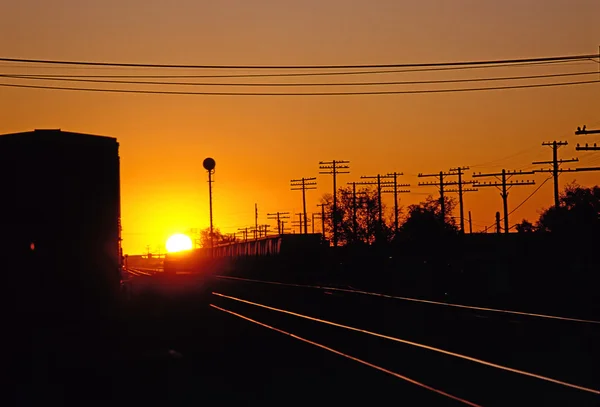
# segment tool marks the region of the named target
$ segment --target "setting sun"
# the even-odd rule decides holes
[[[168,239],[166,243],[166,248],[168,252],[176,252],[188,250],[191,250],[193,245],[192,241],[190,237],[184,234],[175,234]]]

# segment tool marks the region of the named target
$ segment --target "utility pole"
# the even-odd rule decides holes
[[[305,193],[307,189],[316,189],[316,177],[307,178],[303,178],[299,179],[295,179],[291,180],[291,190],[301,190],[302,192],[303,207],[304,223],[304,234],[307,234],[307,217],[306,204]]]
[[[255,241],[257,239],[256,235],[258,228],[258,210],[257,203],[255,203],[255,221],[254,236]]]
[[[244,242],[247,242],[248,236],[248,227],[244,227],[246,228],[238,228],[238,230],[243,232],[244,240]]]
[[[337,247],[338,239],[338,225],[339,221],[337,211],[337,174],[346,174],[350,171],[343,171],[349,168],[349,161],[341,160],[334,160],[329,162],[319,161],[319,167],[320,171],[319,174],[329,174],[333,176],[333,202],[332,215],[333,237],[333,243],[334,247]]]
[[[496,212],[496,233],[499,234],[501,233],[501,228],[500,224],[501,220],[500,219],[500,212]]]
[[[307,223],[307,219],[304,219],[304,223],[303,220],[303,213],[299,213],[295,215],[299,217],[298,221],[293,221],[292,224],[299,227],[299,234],[302,234],[303,232],[303,224],[305,227]]]
[[[277,220],[277,226],[278,234],[282,234],[281,218],[282,219],[289,219],[290,217],[285,215],[289,215],[289,212],[277,212],[275,213],[268,213],[267,215],[268,219]]]
[[[321,215],[321,213],[313,213],[315,212],[311,213],[312,218],[312,222],[311,226],[312,228],[311,233],[314,234],[315,234],[315,216],[317,216],[317,219],[320,219]]]
[[[552,148],[553,156],[552,161],[546,161],[534,162],[531,164],[538,165],[553,165],[551,170],[546,169],[534,170],[534,172],[551,172],[554,179],[554,203],[556,208],[560,207],[559,206],[559,174],[563,172],[568,172],[571,170],[566,170],[560,169],[560,165],[564,163],[575,162],[580,161],[576,158],[565,160],[558,160],[558,149],[562,146],[568,145],[567,141],[555,141],[551,142],[545,142],[541,144],[544,146],[549,146]]]
[[[402,173],[392,172],[394,173],[389,173],[383,177],[386,178],[392,178],[393,180],[391,183],[386,181],[384,186],[391,186],[393,189],[386,189],[382,190],[382,193],[393,193],[394,197],[394,230],[397,234],[399,228],[398,207],[398,193],[410,193],[410,190],[406,190],[398,189],[400,187],[410,187],[410,184],[398,184],[397,180],[398,176],[405,175]]]
[[[462,176],[465,170],[469,170],[469,167],[458,167],[456,168],[451,168],[450,171],[452,173],[456,173],[458,175],[457,190],[451,190],[453,191],[448,190],[447,192],[458,192],[459,196],[459,202],[460,224],[460,229],[463,234],[465,229],[464,226],[464,214],[463,197],[463,193],[466,192],[477,191],[477,189],[469,188],[463,189],[463,184],[472,184],[476,182],[472,181],[468,181],[462,182]]]
[[[325,219],[326,221],[325,208],[326,204],[322,203],[324,204],[317,204],[318,207],[321,207],[321,230],[323,242],[325,239]]]
[[[463,181],[462,176],[468,167],[451,168],[450,172],[439,171],[439,173],[427,174],[418,173],[418,177],[433,177],[438,178],[438,181],[430,182],[419,182],[418,186],[437,186],[440,194],[440,207],[442,220],[445,221],[446,216],[445,205],[445,199],[444,197],[446,192],[459,192],[460,216],[461,233],[464,233],[464,211],[462,201],[463,201],[462,196],[465,192],[475,191],[477,189],[463,188],[464,185],[469,184],[475,184],[475,181]],[[459,176],[459,181],[446,181],[445,178],[449,176]],[[444,189],[449,186],[457,186],[459,189]]]
[[[471,211],[468,212],[469,222],[469,234],[472,234],[472,224]]]
[[[419,173],[418,176],[419,178],[426,177],[437,177],[440,179],[436,182],[419,182],[417,186],[437,186],[439,190],[440,196],[440,203],[441,215],[442,221],[445,221],[445,210],[444,187],[446,184],[444,182],[444,177],[453,174],[441,172],[440,170],[439,174],[425,174]]]
[[[358,225],[357,212],[358,208],[357,195],[364,195],[368,192],[362,191],[356,192],[356,185],[361,183],[354,182],[350,182],[346,184],[352,185],[352,211],[353,233],[353,237],[354,241],[358,241]]]
[[[493,182],[476,183],[476,187],[497,187],[501,192],[500,194],[503,200],[504,222],[504,232],[509,233],[508,193],[508,191],[513,187],[517,186],[534,185],[535,181],[509,181],[514,176],[529,175],[533,175],[534,171],[507,171],[504,169],[499,173],[477,174],[473,174],[473,177],[494,177],[499,181]]]

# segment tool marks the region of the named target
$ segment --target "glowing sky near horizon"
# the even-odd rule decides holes
[[[208,190],[202,160],[208,156],[215,157],[214,224],[226,233],[254,224],[254,203],[258,203],[260,223],[267,223],[266,212],[302,210],[301,193],[290,190],[289,179],[318,176],[318,190],[306,193],[310,212],[317,212],[318,197],[331,190],[331,177],[318,175],[318,161],[337,159],[351,160],[351,173],[338,178],[341,185],[375,173],[405,172],[399,181],[412,184],[413,194],[401,194],[403,206],[423,200],[427,194],[437,195],[434,187],[417,187],[417,173],[432,173],[458,166],[471,166],[470,172],[533,168],[531,161],[551,159],[551,149],[541,146],[542,141],[568,140],[570,145],[560,150],[562,158],[580,157],[581,166],[600,165],[600,153],[577,153],[574,144],[600,142],[600,138],[573,136],[577,125],[600,128],[600,83],[570,87],[464,93],[336,97],[228,97],[108,94],[8,88],[0,87],[0,134],[49,128],[117,137],[121,147],[123,245],[126,253],[143,253],[148,244],[155,249],[175,233],[208,226]],[[342,64],[399,63],[518,58],[597,53],[600,42],[600,3],[596,0],[564,0],[350,1],[346,0],[268,1],[118,1],[64,0],[60,1],[6,0],[0,7],[0,57],[181,64]],[[598,70],[598,63],[590,62],[565,66],[529,67],[462,72],[424,73],[375,77],[379,80],[416,80],[515,75]],[[488,188],[465,195],[465,209],[472,212],[475,230],[494,223],[495,212],[503,209],[498,191]],[[140,70],[45,67],[0,62],[2,73],[144,73]],[[511,224],[525,218],[536,220],[539,209],[552,205],[552,187],[550,181],[511,217]],[[560,185],[576,180],[583,185],[600,184],[600,172],[563,174]],[[536,187],[518,187],[510,191],[509,206],[514,208]],[[529,176],[541,184],[548,174]],[[0,83],[27,83],[11,79],[0,79]]]

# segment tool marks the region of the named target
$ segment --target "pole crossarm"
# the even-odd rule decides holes
[[[291,185],[291,190],[301,190],[302,192],[303,211],[304,219],[304,234],[308,234],[308,225],[306,211],[306,196],[305,194],[306,190],[312,190],[316,189],[316,177],[303,177],[299,179],[293,179],[290,181]]]
[[[577,144],[576,149],[578,151],[600,151],[600,147],[595,143],[594,142],[593,146],[589,146],[586,142],[585,146],[580,146],[580,144]]]
[[[600,134],[600,129],[592,130],[587,130],[585,124],[582,128],[578,127],[577,128],[576,132],[575,130],[575,135],[581,135],[596,134]]]
[[[330,161],[319,161],[319,174],[327,174],[332,175],[333,181],[333,199],[332,214],[333,212],[332,220],[333,242],[333,246],[337,248],[338,242],[339,215],[337,212],[337,176],[340,174],[349,174],[349,165],[350,161],[346,160],[334,160]],[[323,206],[321,210],[325,210]]]
[[[533,185],[536,183],[531,180],[510,180],[513,176],[533,175],[536,171],[525,171],[507,170],[503,169],[500,173],[484,173],[486,174],[479,173],[473,174],[473,178],[486,177],[494,177],[498,179],[498,181],[492,181],[486,182],[477,181],[473,186],[477,188],[484,187],[493,187],[498,188],[501,192],[500,194],[503,200],[504,218],[504,229],[505,233],[509,233],[510,228],[508,218],[509,215],[508,210],[508,192],[512,187],[517,186]],[[498,230],[500,231],[499,225]]]

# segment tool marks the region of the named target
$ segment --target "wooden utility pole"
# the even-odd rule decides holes
[[[394,180],[390,182],[385,182],[385,187],[390,187],[393,189],[383,189],[381,193],[393,193],[394,198],[394,230],[397,234],[399,227],[399,216],[398,193],[410,193],[410,190],[402,189],[398,189],[401,187],[410,187],[410,184],[398,184],[397,180],[398,176],[405,175],[402,173],[393,172],[388,174],[383,177],[386,178],[390,178]]]
[[[503,200],[504,222],[504,229],[505,233],[509,233],[509,229],[508,196],[508,192],[512,187],[517,186],[534,185],[535,181],[509,181],[514,176],[529,175],[533,175],[534,171],[507,171],[504,169],[499,173],[493,173],[483,174],[481,173],[473,174],[473,177],[494,177],[499,180],[496,182],[484,182],[475,184],[476,188],[483,187],[497,187],[501,192],[500,194]]]
[[[307,219],[306,202],[305,193],[307,189],[316,189],[316,177],[307,178],[303,178],[299,179],[295,179],[291,180],[291,190],[301,190],[302,192],[303,209],[304,223],[304,234],[307,234]],[[302,233],[302,231],[299,232]]]
[[[345,169],[349,169],[349,161],[341,160],[334,160],[329,162],[319,161],[320,174],[329,174],[333,176],[333,199],[332,218],[333,240],[334,247],[336,247],[338,242],[338,233],[339,217],[337,211],[337,174],[346,174],[350,171],[344,171]]]
[[[476,191],[476,189],[463,188],[464,185],[469,184],[474,184],[476,181],[466,181],[462,180],[463,171],[469,168],[467,167],[452,168],[449,172],[440,171],[439,173],[429,174],[418,173],[418,177],[433,177],[438,178],[438,181],[430,182],[419,182],[418,186],[437,186],[440,194],[440,207],[442,220],[445,221],[445,217],[446,213],[445,208],[445,192],[459,192],[460,216],[461,232],[464,233],[464,211],[462,201],[463,201],[462,197],[463,193],[471,191]],[[449,176],[459,176],[459,181],[446,181],[445,178]],[[457,186],[459,189],[445,189],[449,186]]]
[[[282,224],[281,219],[290,219],[289,212],[276,212],[274,213],[268,213],[267,215],[268,219],[275,220],[277,221],[277,228],[278,234],[282,234]]]
[[[538,165],[552,165],[552,169],[544,169],[534,170],[534,172],[551,172],[554,179],[554,204],[557,209],[559,206],[559,174],[563,172],[571,172],[576,170],[569,170],[561,169],[560,165],[564,163],[575,162],[580,161],[576,158],[564,160],[558,160],[558,149],[562,146],[568,145],[568,142],[564,141],[554,141],[552,142],[545,142],[541,144],[544,146],[548,146],[552,147],[553,157],[551,161],[544,161],[534,162],[531,164]]]
[[[457,186],[459,187],[455,190],[447,190],[447,192],[458,192],[459,196],[459,203],[460,225],[460,229],[463,234],[465,229],[464,224],[464,211],[463,194],[466,192],[474,192],[478,190],[474,188],[463,188],[463,185],[468,184],[474,184],[474,181],[463,181],[462,178],[464,171],[469,169],[469,167],[459,167],[455,168],[451,168],[449,172],[454,173],[458,176]]]
[[[469,234],[472,234],[472,224],[471,211],[468,212],[469,222]]]
[[[358,241],[358,220],[357,216],[359,203],[358,200],[358,195],[365,195],[368,193],[365,191],[356,191],[356,185],[361,183],[354,182],[350,182],[347,184],[352,185],[352,211],[353,237],[354,241]]]
[[[320,215],[321,223],[321,230],[323,242],[325,239],[325,219],[326,221],[325,206],[328,204],[317,204],[318,207],[321,207],[321,217]]]

